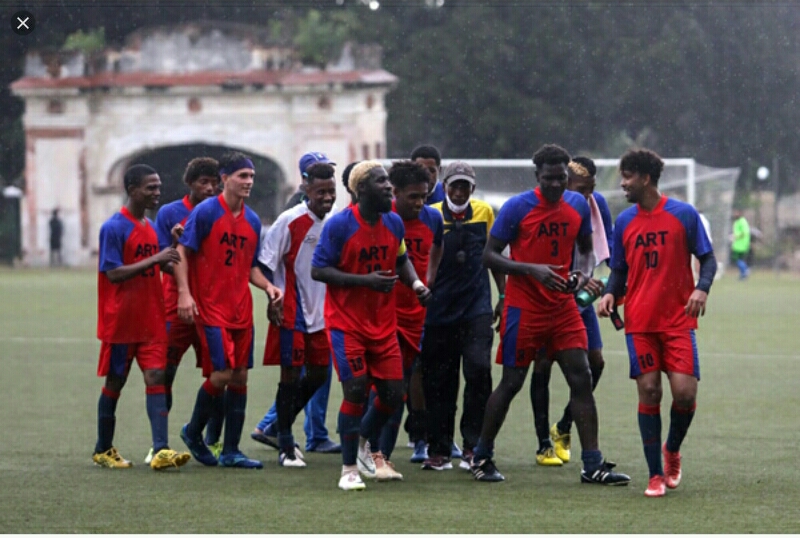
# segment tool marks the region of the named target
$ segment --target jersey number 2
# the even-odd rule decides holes
[[[227,249],[226,252],[225,265],[228,266],[232,266],[233,264],[233,260],[234,250],[230,249]]]

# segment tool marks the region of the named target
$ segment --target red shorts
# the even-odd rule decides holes
[[[229,369],[253,368],[254,328],[234,329],[203,325],[198,322],[196,326],[200,341],[200,351],[203,376],[208,377],[214,372]]]
[[[415,359],[420,353],[423,331],[421,327],[419,331],[414,331],[398,327],[397,334],[404,371],[411,368]]]
[[[134,343],[126,344],[102,342],[100,351],[97,375],[103,377],[112,374],[119,377],[127,378],[134,357],[136,359],[141,370],[165,370],[167,363],[167,348],[166,343]]]
[[[196,358],[196,367],[201,367],[200,337],[194,324],[188,324],[178,319],[167,322],[168,347],[168,361],[179,365],[183,356],[190,347],[194,347]]]
[[[694,329],[676,331],[626,334],[626,341],[629,355],[630,369],[630,378],[635,378],[643,374],[655,371],[674,372],[689,375],[700,380],[699,360]]]
[[[567,301],[561,311],[555,312],[541,313],[509,306],[504,309],[501,323],[500,340],[495,363],[513,367],[527,367],[534,361],[540,349],[545,348],[549,358],[558,352],[569,349],[587,349],[588,343],[585,326],[574,301]]]
[[[368,374],[374,378],[386,380],[403,380],[403,363],[397,336],[393,334],[378,341],[373,340],[359,333],[330,329],[328,335],[334,364],[340,381],[345,381]]]
[[[330,349],[327,335],[324,330],[311,333],[287,329],[270,324],[268,330],[263,360],[263,365],[278,365],[286,367],[300,367],[304,365],[321,366],[328,366],[330,362]]]

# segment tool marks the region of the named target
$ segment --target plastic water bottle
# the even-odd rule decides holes
[[[603,285],[603,289],[600,295],[596,295],[591,293],[587,290],[585,288],[579,291],[576,295],[576,300],[577,304],[581,307],[585,307],[593,303],[605,290],[608,281],[608,277],[602,277],[599,279]]]

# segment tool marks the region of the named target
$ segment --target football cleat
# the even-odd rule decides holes
[[[375,477],[377,481],[389,481],[393,479],[392,468],[388,464],[382,452],[378,451],[370,454],[375,465]]]
[[[571,437],[570,433],[563,433],[558,430],[557,424],[553,424],[550,430],[550,437],[554,444],[555,456],[559,458],[563,463],[567,463],[570,461],[571,453]]]
[[[92,459],[95,464],[102,467],[111,468],[129,468],[133,466],[132,462],[125,459],[120,455],[115,447],[111,447],[106,452],[93,454]]]
[[[189,449],[192,456],[196,460],[202,464],[208,466],[214,466],[218,465],[218,460],[203,441],[202,437],[198,437],[197,439],[192,439],[188,436],[187,429],[188,424],[186,424],[181,428],[180,437]]]
[[[421,463],[425,461],[428,457],[428,447],[427,443],[423,440],[417,440],[414,446],[414,450],[410,459],[410,463]]]
[[[481,460],[476,461],[474,457],[470,470],[475,480],[486,482],[499,482],[504,480],[504,476],[499,472],[494,463],[489,457]]]
[[[219,464],[224,467],[251,469],[262,469],[263,465],[261,461],[248,458],[247,456],[240,452],[236,452],[228,454],[221,454],[219,460]]]
[[[665,477],[661,475],[657,475],[650,477],[647,489],[645,490],[644,495],[647,497],[660,497],[664,496],[666,492],[665,483]]]
[[[338,485],[339,488],[346,491],[357,491],[364,490],[366,487],[357,470],[353,470],[349,471],[343,471],[340,479]]]
[[[278,462],[280,466],[285,467],[290,467],[299,468],[306,467],[306,464],[304,460],[296,456],[295,447],[291,447],[293,448],[287,451],[281,449]]]
[[[604,461],[600,466],[595,469],[590,471],[584,468],[581,472],[581,482],[603,485],[620,486],[626,486],[630,481],[630,477],[622,473],[618,473],[613,471],[615,464],[610,462]]]
[[[474,455],[472,450],[466,448],[463,452],[462,459],[459,464],[459,468],[463,470],[470,471],[472,460]]]
[[[179,452],[166,448],[157,452],[153,457],[150,464],[150,467],[155,470],[162,470],[173,467],[178,468],[186,464],[191,458],[190,454],[185,452]]]
[[[462,451],[456,443],[457,442],[453,441],[451,449],[451,459],[460,459],[464,456],[463,455]]]
[[[666,442],[662,448],[664,460],[665,481],[666,487],[673,489],[677,488],[681,481],[682,476],[681,461],[681,456],[679,452],[669,452],[666,447]]]
[[[450,458],[442,456],[431,456],[422,463],[421,469],[426,470],[433,470],[438,471],[449,470],[453,468],[452,463]]]
[[[223,442],[219,441],[210,445],[207,445],[209,449],[214,456],[214,457],[218,459],[222,452],[223,448]]]
[[[151,447],[149,451],[144,460],[144,464],[149,465],[151,462],[153,458],[154,454],[154,449]]]
[[[537,452],[536,457],[536,461],[537,465],[546,466],[563,466],[563,461],[556,455],[554,447],[548,447]]]
[[[369,441],[366,441],[363,446],[359,446],[357,457],[357,466],[359,471],[367,478],[376,478],[376,466],[371,454]]]

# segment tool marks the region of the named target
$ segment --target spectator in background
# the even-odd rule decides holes
[[[50,240],[50,266],[53,267],[61,266],[63,262],[61,250],[62,244],[63,230],[64,232],[63,222],[59,217],[59,208],[53,209],[51,219],[49,220]]]
[[[731,258],[737,265],[739,269],[739,280],[745,280],[749,275],[749,269],[746,260],[750,250],[751,233],[749,224],[741,210],[733,210],[733,228],[731,236]]]

